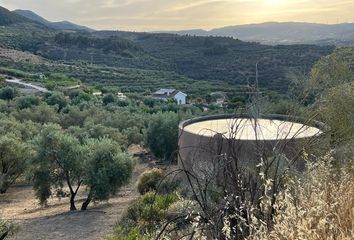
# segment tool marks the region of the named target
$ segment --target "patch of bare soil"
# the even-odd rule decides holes
[[[69,212],[69,198],[64,198],[60,199],[54,198],[50,199],[48,203],[48,207],[40,207],[31,186],[23,186],[18,185],[11,188],[6,194],[0,195],[0,216],[5,219],[15,220],[20,226],[20,231],[12,239],[19,239],[17,240],[28,239],[34,240],[47,239],[56,240],[62,239],[66,240],[81,239],[94,240],[101,239],[112,232],[116,223],[122,216],[125,210],[139,195],[136,189],[136,182],[141,173],[147,169],[149,165],[137,163],[130,183],[126,186],[115,196],[106,202],[95,203],[90,206],[88,211],[79,211]],[[78,209],[86,195],[85,188],[79,194],[77,204]]]
[[[12,60],[13,61],[18,62],[22,61],[29,62],[37,64],[43,63],[45,62],[43,58],[40,57],[29,52],[25,52],[19,51],[12,49],[0,48],[0,57],[4,57]]]

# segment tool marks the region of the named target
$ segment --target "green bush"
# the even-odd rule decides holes
[[[129,146],[131,144],[139,144],[143,142],[144,138],[140,131],[138,127],[134,126],[135,127],[126,128],[128,129],[123,130],[123,133],[127,138]]]
[[[47,104],[52,106],[57,105],[58,107],[58,111],[59,111],[65,107],[66,107],[68,103],[63,93],[59,92],[54,92],[50,94],[46,100]]]
[[[175,193],[180,184],[180,181],[176,180],[171,181],[168,179],[164,179],[159,185],[157,189],[157,192],[160,194],[170,194]]]
[[[173,112],[163,112],[165,113],[160,112],[160,113],[152,115],[145,136],[146,136],[145,141],[146,144],[154,154],[156,157],[161,158],[166,161],[175,159],[175,152],[177,148],[178,138],[178,124],[180,120],[178,115]]]
[[[106,237],[105,240],[148,240],[152,239],[150,235],[141,234],[138,227],[132,228],[129,232],[125,233],[123,229],[119,226],[118,225],[115,229],[113,234],[109,236]]]
[[[16,89],[11,87],[6,87],[1,89],[0,90],[0,99],[6,100],[9,101],[15,98],[18,93]]]
[[[154,168],[156,169],[149,170],[144,172],[141,176],[138,183],[138,189],[139,193],[143,195],[144,194],[150,191],[156,191],[158,186],[162,179],[164,175],[162,170],[158,169]]]
[[[127,237],[132,230],[132,229],[137,228],[140,230],[140,233],[152,232],[157,229],[158,229],[162,221],[164,221],[169,207],[178,200],[178,196],[176,194],[160,195],[154,192],[148,192],[142,196],[134,203],[128,208],[121,221],[119,225],[122,229],[123,234]]]
[[[32,96],[24,96],[16,98],[16,104],[19,109],[23,109],[32,107],[33,106],[38,106],[40,103],[40,99],[38,97],[34,96],[30,95]]]
[[[109,95],[105,95],[102,100],[104,105],[108,105],[110,103],[114,103],[116,100],[113,94],[107,94]]]

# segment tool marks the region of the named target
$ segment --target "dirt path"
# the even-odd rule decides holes
[[[33,89],[43,93],[46,93],[51,92],[49,90],[45,88],[34,84],[22,82],[22,80],[16,78],[14,79],[8,79],[4,80],[8,83],[11,83],[16,84],[23,87]]]
[[[2,218],[15,220],[20,226],[20,232],[11,239],[23,240],[31,239],[35,240],[46,239],[57,240],[61,239],[68,240],[81,239],[94,240],[101,239],[112,232],[116,223],[121,217],[124,211],[139,195],[136,189],[136,182],[139,176],[148,166],[145,164],[137,164],[130,184],[125,187],[113,198],[106,202],[99,203],[89,206],[90,210],[83,212],[79,211],[73,212],[68,211],[69,206],[67,197],[60,200],[54,198],[50,199],[49,203],[47,208],[41,208],[36,200],[31,186],[16,186],[12,188],[5,194],[0,196],[0,214]],[[83,200],[85,195],[85,191],[79,192],[77,207]]]

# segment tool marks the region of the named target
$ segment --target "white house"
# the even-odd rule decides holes
[[[128,97],[123,94],[124,93],[118,92],[117,95],[119,100],[126,100],[127,98]]]
[[[104,94],[100,91],[96,91],[98,92],[93,92],[92,95],[97,96],[101,96]]]
[[[182,105],[186,104],[186,100],[187,94],[184,93],[175,89],[161,89],[157,91],[153,94],[154,97],[162,99],[175,99],[178,105]]]

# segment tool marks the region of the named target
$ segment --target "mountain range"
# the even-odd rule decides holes
[[[15,13],[21,16],[25,17],[34,21],[42,24],[48,27],[59,30],[83,30],[91,32],[94,31],[94,30],[85,26],[78,25],[70,22],[68,21],[52,22],[47,20],[33,12],[28,10],[23,10],[17,9],[19,10],[14,10],[13,13]]]
[[[167,32],[182,35],[205,36],[218,36],[235,38],[244,41],[259,42],[265,44],[320,44],[324,45],[329,44],[344,45],[349,44],[354,42],[354,23],[328,24],[305,23],[295,22],[268,22],[266,23],[231,26],[218,28],[207,31],[200,29],[180,31],[165,31]]]
[[[27,22],[28,20],[28,19],[20,15],[16,14],[14,14],[8,10],[4,8],[0,7],[0,25],[2,26],[6,26],[12,24],[23,22]]]
[[[307,23],[295,22],[268,22],[266,23],[240,25],[217,28],[208,31],[201,29],[174,31],[161,31],[158,33],[171,33],[180,35],[203,36],[209,36],[230,37],[244,41],[253,42],[258,42],[264,44],[276,45],[283,44],[287,45],[292,44],[306,44],[329,45],[350,45],[354,43],[354,23],[328,24]],[[84,26],[75,24],[68,21],[52,22],[45,19],[32,11],[19,9],[11,12],[13,13],[17,13],[10,16],[5,8],[0,9],[1,15],[6,16],[0,19],[0,25],[5,25],[14,22],[21,22],[25,21],[23,17],[26,18],[50,28],[58,30],[82,30],[90,32],[94,32],[94,29]]]
[[[20,71],[32,74],[38,73],[49,74],[53,72],[63,73],[92,85],[101,84],[119,86],[122,91],[131,92],[144,92],[154,91],[161,87],[165,88],[188,89],[188,94],[201,93],[208,91],[231,91],[246,87],[255,81],[255,65],[259,68],[259,87],[283,94],[288,90],[289,76],[295,72],[308,72],[311,68],[320,58],[333,52],[335,46],[303,45],[283,45],[275,46],[243,41],[229,37],[180,36],[176,34],[164,33],[151,33],[112,31],[97,31],[73,30],[72,27],[61,29],[56,28],[39,17],[28,18],[0,7],[0,48],[9,49],[30,53],[46,59],[50,64],[36,64],[24,61],[16,62],[0,56],[0,69],[8,74],[9,68],[16,77]]]

